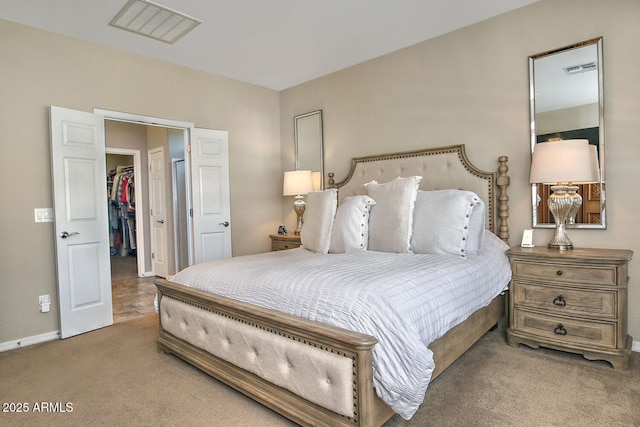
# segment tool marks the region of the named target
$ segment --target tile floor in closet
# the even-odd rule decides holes
[[[112,293],[113,315],[114,323],[118,323],[151,314],[155,312],[153,304],[156,289],[153,283],[154,277],[138,277],[137,270],[136,257],[132,256],[122,257],[117,255],[111,257],[112,289]]]

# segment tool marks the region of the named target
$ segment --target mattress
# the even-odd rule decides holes
[[[428,345],[481,308],[506,289],[512,274],[505,253],[507,245],[488,231],[479,253],[465,258],[447,255],[403,254],[369,251],[360,251],[341,254],[318,254],[302,248],[244,256],[194,265],[177,274],[174,282],[275,310],[374,336],[379,341],[373,351],[374,385],[378,396],[397,413],[409,420],[423,401],[434,367],[433,355]]]

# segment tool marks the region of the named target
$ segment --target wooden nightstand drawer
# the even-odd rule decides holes
[[[538,309],[546,310],[559,315],[580,315],[592,317],[615,319],[617,314],[616,298],[617,294],[615,291],[608,292],[604,291],[591,291],[579,289],[571,289],[560,287],[524,283],[514,280],[512,284],[512,290],[515,305]]]
[[[616,340],[616,323],[610,322],[595,322],[584,320],[571,319],[564,317],[516,309],[514,315],[514,325],[516,330],[547,340],[552,340],[567,345],[594,346],[615,349],[617,345]]]
[[[299,243],[294,243],[283,241],[273,241],[272,244],[272,251],[284,250],[293,249],[301,246]]]
[[[529,277],[547,281],[566,281],[588,283],[595,283],[616,286],[616,269],[611,267],[600,267],[574,266],[563,264],[552,264],[521,262],[517,261],[513,263],[513,274],[522,277]]]
[[[299,248],[301,245],[300,235],[288,235],[290,234],[282,235],[274,234],[270,235],[272,246],[272,251],[276,251],[292,249]]]

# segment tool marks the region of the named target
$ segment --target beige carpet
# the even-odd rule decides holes
[[[170,355],[156,351],[157,317],[152,315],[65,340],[46,343],[0,354],[0,400],[6,410],[8,403],[28,403],[30,413],[0,413],[0,425],[23,426],[96,426],[290,426],[290,422]],[[607,363],[586,361],[582,357],[544,349],[510,348],[504,343],[504,331],[498,330],[489,333],[431,385],[423,405],[411,422],[395,416],[385,426],[640,426],[640,354],[634,352],[631,371],[626,372],[614,371]],[[45,402],[57,412],[41,412]],[[40,412],[32,412],[35,404],[39,405]],[[67,411],[67,403],[71,404],[72,412]]]

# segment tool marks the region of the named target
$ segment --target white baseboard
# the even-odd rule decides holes
[[[47,333],[19,339],[5,342],[0,344],[0,352],[8,351],[44,342],[59,339],[59,331],[53,331]]]
[[[635,352],[640,352],[640,341],[633,341],[631,350]]]

